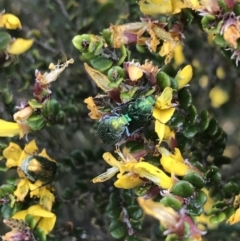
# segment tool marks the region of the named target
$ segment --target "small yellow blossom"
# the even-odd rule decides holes
[[[181,44],[179,44],[175,47],[174,52],[174,60],[176,65],[179,66],[185,62],[185,57],[183,53],[183,45]]]
[[[18,135],[20,135],[21,129],[21,128],[17,123],[13,122],[11,122],[0,119],[0,137],[12,137]]]
[[[178,83],[178,89],[180,89],[187,85],[192,78],[193,74],[192,66],[190,65],[185,66],[182,70],[179,70],[175,78],[175,79]]]
[[[166,228],[168,228],[176,226],[179,220],[179,216],[177,212],[175,211],[170,207],[166,207],[162,204],[158,202],[155,202],[150,199],[146,199],[139,197],[138,200],[138,202],[140,206],[144,211],[144,212],[160,221],[161,224]]]
[[[211,104],[214,108],[218,108],[222,105],[226,103],[229,99],[229,93],[225,90],[219,86],[214,86],[216,87],[212,88],[209,94],[209,96],[211,100]]]
[[[153,117],[156,119],[155,124],[155,131],[158,135],[159,141],[160,143],[163,139],[165,130],[165,125],[170,119],[174,113],[175,109],[172,105],[171,100],[172,102],[172,97],[173,89],[170,88],[170,87],[166,87],[168,88],[165,88],[161,95],[157,98],[156,103],[153,109]]]
[[[54,227],[56,220],[56,215],[53,213],[44,209],[41,205],[34,205],[25,210],[23,210],[18,212],[14,214],[12,218],[17,219],[25,220],[25,218],[27,215],[31,215],[34,217],[38,227],[42,229],[46,235],[47,234],[54,228]]]
[[[14,40],[13,40],[8,47],[7,50],[8,53],[14,55],[19,55],[27,51],[32,45],[34,41],[33,39],[28,39],[18,38]]]
[[[240,37],[239,27],[235,25],[231,25],[224,31],[223,36],[224,40],[229,44],[229,46],[235,49],[236,49],[238,45],[238,41]],[[238,24],[239,26],[239,21]]]
[[[142,177],[149,180],[165,189],[170,189],[174,183],[171,177],[167,176],[163,171],[149,163],[143,161],[137,162],[133,157],[131,160],[127,160],[118,161],[113,157],[111,153],[107,152],[108,153],[104,153],[103,158],[106,162],[113,167],[109,169],[104,173],[100,175],[92,180],[95,183],[99,182],[103,182],[113,177],[116,173],[121,172],[117,176],[118,180],[113,184],[118,188],[130,189],[137,186],[143,182]]]
[[[187,174],[191,169],[188,165],[184,163],[184,160],[179,149],[177,148],[174,149],[174,154],[170,153],[167,149],[163,148],[159,148],[159,150],[162,155],[161,159],[160,160],[161,164],[166,172],[177,175],[178,176],[183,176]]]
[[[87,107],[90,111],[90,113],[88,114],[91,119],[97,119],[97,120],[101,118],[102,116],[98,110],[98,109],[92,97],[89,97],[85,99],[84,102],[85,103],[87,104]]]
[[[134,65],[130,65],[127,70],[128,70],[129,77],[131,81],[136,81],[142,77],[143,75],[143,73],[140,67]]]
[[[186,8],[190,8],[194,10],[198,10],[200,7],[199,2],[196,0],[183,0],[185,1],[179,0],[140,0],[139,4],[140,6],[140,11],[147,15],[166,14],[176,14],[180,12],[181,12],[182,9]]]
[[[23,161],[27,158],[32,155],[36,155],[37,151],[38,153],[38,148],[35,142],[35,140],[33,140],[25,146],[24,150],[21,149],[20,146],[14,143],[10,142],[9,146],[3,150],[3,156],[7,159],[6,166],[8,168],[14,167],[18,167],[18,173],[20,178],[22,178],[18,184],[17,188],[13,194],[17,197],[17,201],[23,201],[30,190],[30,197],[39,197],[41,203],[46,209],[50,210],[51,206],[54,201],[54,197],[46,190],[47,188],[42,181],[38,180],[34,183],[33,183],[28,179],[20,168]],[[42,149],[44,150],[40,153],[38,155],[48,159],[49,160],[54,161],[53,159],[48,156],[45,149]]]
[[[235,212],[226,222],[230,224],[231,225],[235,224],[240,222],[240,208],[238,208]]]
[[[14,15],[12,14],[0,14],[0,28],[13,29],[22,28],[20,20]]]

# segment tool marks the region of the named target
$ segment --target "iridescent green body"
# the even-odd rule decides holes
[[[29,180],[34,182],[38,180],[39,180],[47,184],[59,179],[61,177],[62,173],[57,163],[46,158],[38,155],[32,155],[23,160],[23,161],[20,167],[21,169]]]
[[[121,114],[125,115],[127,114],[130,118],[131,120],[128,127],[129,131],[130,134],[142,128],[146,127],[146,125],[148,125],[152,115],[153,107],[156,101],[154,96],[149,96],[145,97],[140,97],[134,100],[129,102],[124,105],[121,111]]]
[[[111,145],[115,144],[121,140],[123,135],[125,134],[128,135],[127,125],[128,125],[131,120],[128,116],[129,115],[119,115],[121,116],[113,115],[107,115],[101,120],[98,126],[97,131],[99,136],[105,144]]]

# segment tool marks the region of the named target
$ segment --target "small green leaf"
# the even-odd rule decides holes
[[[183,197],[189,197],[193,194],[194,190],[194,188],[192,184],[188,182],[183,180],[184,181],[179,181],[172,187],[171,192],[176,195]]]
[[[113,220],[115,221],[112,221],[109,227],[110,232],[113,238],[117,239],[121,239],[125,237],[127,235],[127,231],[126,227],[124,223],[118,220]]]

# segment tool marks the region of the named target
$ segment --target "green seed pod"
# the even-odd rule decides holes
[[[32,230],[35,229],[36,225],[37,225],[37,221],[36,221],[35,217],[29,214],[27,216],[26,214],[25,220],[28,225]]]
[[[56,162],[50,160],[45,157],[37,155],[32,155],[34,156],[30,156],[23,160],[20,167],[23,172],[27,178],[31,181],[35,182],[35,181],[39,180],[47,184],[48,184],[59,179],[62,175],[62,173],[59,166],[58,166]]]
[[[235,3],[233,10],[233,11],[236,15],[236,16],[240,15],[240,3]]]
[[[88,50],[90,49],[88,49],[91,42],[92,40],[93,42],[93,36],[88,34],[82,34],[84,35],[79,35],[75,36],[72,40],[72,42],[75,48],[77,48],[80,52],[84,53],[93,52]]]
[[[183,180],[190,182],[194,187],[195,185],[195,187],[200,189],[204,187],[205,183],[204,179],[197,173],[196,172],[192,172],[187,174],[183,177]]]
[[[196,121],[198,117],[198,115],[196,107],[194,105],[190,105],[188,108],[188,121],[190,124],[194,124]]]
[[[113,63],[113,61],[101,56],[98,56],[97,58],[90,60],[91,66],[95,69],[101,72],[103,72],[109,69],[109,67],[110,69]]]
[[[215,44],[221,47],[227,47],[227,44],[224,38],[223,39],[223,35],[219,34],[216,34],[216,37],[215,35],[214,40]]]
[[[185,87],[186,88],[182,88],[178,93],[179,103],[180,101],[180,107],[181,107],[186,110],[188,109],[188,108],[192,103],[192,98],[191,93],[189,89]]]
[[[226,183],[223,188],[224,192],[227,197],[231,197],[237,195],[239,192],[239,188],[238,184],[232,181],[229,181],[231,182]]]
[[[187,125],[183,130],[183,135],[187,138],[191,138],[195,136],[198,132],[198,127],[194,125]]]
[[[47,241],[47,238],[45,233],[41,228],[37,227],[36,227],[35,231],[36,229],[36,234],[37,238],[41,241]]]
[[[192,184],[188,182],[183,180],[184,181],[179,181],[172,187],[171,192],[176,195],[178,196],[185,197],[189,197],[193,194],[194,190],[194,188]]]
[[[43,104],[38,102],[36,99],[32,99],[28,101],[28,104],[34,109],[42,109],[43,108]]]
[[[219,8],[220,6],[223,11],[224,12],[228,11],[229,9],[225,0],[217,0],[217,2],[219,6]]]
[[[11,39],[11,35],[4,31],[0,31],[0,51],[5,50],[6,50],[6,49],[10,43],[12,38]]]
[[[113,238],[117,239],[121,239],[125,237],[127,234],[127,229],[124,223],[118,220],[115,220],[111,222],[109,228],[111,234]]]
[[[40,130],[44,128],[46,124],[46,122],[45,118],[41,115],[36,114],[32,114],[27,120],[29,127],[34,131]]]
[[[127,209],[128,214],[130,218],[131,219],[136,220],[140,220],[142,218],[143,214],[143,212],[141,208],[137,205],[130,205],[132,206],[128,206]]]
[[[212,224],[218,224],[219,223],[218,218],[218,216],[216,215],[214,215],[209,218],[209,222]]]
[[[217,216],[218,217],[218,221],[219,223],[224,221],[225,219],[226,221],[226,214],[224,212],[220,212]]]
[[[213,136],[217,133],[218,129],[219,125],[218,127],[218,123],[215,119],[211,119],[209,123],[209,125],[207,129],[206,130],[207,133],[211,136]]]
[[[61,108],[61,107],[60,103],[56,100],[55,99],[51,99],[47,101],[43,108],[42,113],[45,118],[51,117],[53,116],[57,116]]]
[[[167,197],[163,197],[160,201],[160,204],[161,202],[164,206],[173,208],[175,211],[179,211],[181,209],[182,205],[182,204],[178,199],[173,196],[165,196]]]
[[[162,89],[160,90],[164,90],[166,87],[170,87],[171,85],[171,79],[169,75],[168,75],[164,72],[161,71],[157,73],[157,85]]]
[[[209,125],[209,115],[208,111],[204,110],[203,110],[200,115],[200,129],[201,131],[205,131],[207,129]]]

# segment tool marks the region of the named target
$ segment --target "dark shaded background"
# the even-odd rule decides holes
[[[32,89],[35,77],[34,72],[37,68],[43,73],[48,70],[49,63],[74,58],[75,63],[69,66],[52,86],[53,97],[60,101],[63,109],[66,113],[65,122],[53,126],[49,126],[43,130],[28,135],[28,139],[18,140],[18,138],[1,138],[0,144],[8,144],[10,140],[16,142],[23,146],[28,141],[35,139],[40,149],[46,148],[50,156],[57,160],[64,168],[65,174],[61,180],[56,183],[57,199],[58,226],[57,224],[58,235],[60,229],[67,221],[71,221],[79,232],[78,240],[114,240],[110,237],[108,229],[109,221],[105,214],[105,209],[108,202],[108,197],[113,190],[112,181],[94,185],[89,181],[106,169],[107,165],[100,159],[106,148],[96,135],[95,129],[98,124],[88,118],[88,111],[83,101],[86,97],[96,95],[99,91],[84,71],[80,53],[72,46],[71,39],[78,34],[88,33],[99,34],[102,29],[109,27],[110,23],[119,24],[135,21],[139,21],[140,13],[134,0],[106,1],[106,4],[101,4],[100,1],[88,0],[1,0],[0,9],[5,9],[7,13],[13,13],[21,19],[23,29],[11,31],[12,35],[16,37],[35,37],[35,42],[31,50],[20,56],[16,62],[9,68],[0,68],[0,118],[12,121],[12,114],[16,111],[14,107],[22,101],[32,98]],[[219,122],[221,126],[228,134],[228,144],[225,154],[233,158],[232,165],[226,166],[223,171],[223,179],[239,175],[240,170],[239,161],[239,144],[240,134],[239,129],[240,97],[239,93],[240,89],[239,70],[234,67],[231,62],[222,56],[219,49],[208,44],[206,33],[202,32],[200,26],[197,21],[185,31],[184,52],[187,65],[199,60],[199,66],[194,69],[194,78],[191,82],[191,86],[194,102],[199,112],[203,109],[207,109]],[[208,94],[210,89],[219,83],[228,92],[230,97],[229,101],[217,109],[212,108]],[[239,240],[239,228],[222,226],[221,231],[212,231],[205,240]],[[151,238],[151,240],[163,240],[156,232],[158,224],[155,220],[148,218],[144,224],[141,236]],[[216,70],[219,66],[225,70],[225,78],[220,80],[216,76]],[[199,83],[199,79],[206,74],[209,78],[207,86],[203,89]],[[71,240],[71,236],[64,236],[64,231],[61,240]],[[11,171],[7,177],[12,178],[16,177],[15,172]],[[133,48],[133,56],[144,59],[144,56],[137,55]],[[2,184],[6,182],[6,176],[1,177]],[[51,237],[60,240],[56,232]],[[82,235],[84,229],[87,236]]]

